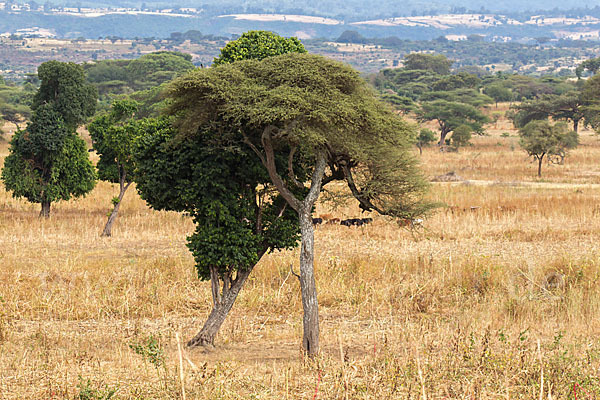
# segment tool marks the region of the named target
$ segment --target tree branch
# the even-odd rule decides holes
[[[299,188],[304,188],[304,185],[297,180],[294,172],[293,165],[293,159],[297,149],[297,146],[292,146],[289,154],[288,161],[288,175],[291,181]]]
[[[361,208],[366,211],[374,210],[380,214],[386,215],[386,213],[373,204],[367,197],[363,195],[356,185],[350,167],[345,162],[342,166],[346,180],[351,191],[354,197],[358,200],[361,205]]]
[[[327,164],[327,157],[325,151],[321,150],[316,154],[316,161],[314,170],[312,176],[310,189],[308,194],[305,198],[303,202],[304,207],[311,209],[312,208],[320,193],[324,176],[325,169]]]
[[[273,183],[284,198],[288,202],[292,208],[298,212],[300,211],[302,205],[301,201],[297,199],[293,193],[288,189],[280,175],[277,172],[275,161],[274,151],[272,141],[272,132],[277,128],[270,126],[263,131],[262,138],[263,147],[265,151],[265,159],[263,162]]]

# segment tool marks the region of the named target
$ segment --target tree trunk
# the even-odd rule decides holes
[[[542,156],[538,158],[538,177],[542,178],[541,177],[542,165],[542,160],[543,162],[544,155],[542,155]]]
[[[50,214],[51,202],[49,201],[42,201],[41,204],[41,210],[39,215],[40,217],[49,218]]]
[[[445,140],[448,132],[447,132],[444,130],[442,130],[440,134],[440,140],[438,144],[441,150],[445,145]]]
[[[319,322],[318,305],[316,285],[314,273],[314,232],[311,215],[312,207],[304,210],[299,214],[302,242],[301,241],[300,263],[300,281],[303,311],[303,348],[309,356],[317,356],[319,349]]]
[[[120,192],[118,198],[118,202],[116,202],[101,235],[103,237],[110,237],[112,233],[112,227],[117,217],[121,202],[127,189],[130,186],[131,182],[125,184],[125,175],[123,174],[120,180]]]
[[[416,146],[418,147],[420,154],[421,156],[422,154],[422,146],[420,145]]]
[[[579,119],[575,119],[577,120],[573,120],[573,129],[577,134],[578,132]]]
[[[220,280],[215,268],[211,268],[211,282],[213,297],[213,308],[201,330],[186,344],[190,347],[202,346],[207,347],[213,347],[216,335],[221,327],[236,300],[239,293],[252,269],[244,271],[238,271],[235,280],[231,281],[227,278],[223,283],[223,291],[222,296],[219,292],[219,286]]]

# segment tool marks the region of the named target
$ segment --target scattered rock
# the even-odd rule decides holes
[[[453,171],[450,172],[446,173],[447,174],[440,175],[432,179],[432,182],[455,182],[462,181],[464,180]]]

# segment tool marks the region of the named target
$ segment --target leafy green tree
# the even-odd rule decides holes
[[[314,235],[311,214],[323,186],[335,180],[344,180],[362,209],[402,218],[413,218],[426,212],[429,206],[420,199],[427,185],[408,149],[414,135],[413,128],[380,102],[355,70],[338,62],[314,55],[292,53],[261,60],[244,60],[213,68],[196,70],[174,81],[170,92],[171,112],[178,117],[182,138],[218,140],[232,146],[252,150],[269,177],[269,183],[297,214],[302,240],[300,256],[300,282],[304,315],[303,349],[311,356],[319,351],[319,320],[313,264],[314,258]],[[288,162],[278,162],[282,158]]]
[[[513,107],[515,111],[511,117],[515,126],[519,128],[534,120],[544,120],[550,117],[556,120],[565,120],[573,122],[573,130],[577,133],[580,122],[585,118],[584,105],[584,100],[579,92],[564,93],[566,94],[556,95],[552,94],[544,95],[538,99],[526,101]]]
[[[291,52],[302,53],[307,52],[300,40],[294,37],[288,38],[284,38],[274,33],[267,31],[250,31],[245,33],[239,38],[234,41],[229,42],[221,51],[220,55],[214,59],[213,64],[217,65],[230,63],[241,60],[254,59],[261,60],[267,57],[275,56]]]
[[[513,94],[511,90],[499,82],[495,82],[485,87],[483,91],[484,94],[492,98],[495,102],[496,108],[498,108],[498,102],[507,102],[513,100]]]
[[[41,81],[40,88],[34,97],[33,107],[34,111],[26,130],[17,132],[11,141],[10,154],[5,160],[1,177],[7,189],[13,192],[14,197],[23,197],[32,202],[41,203],[42,208],[40,216],[49,217],[51,203],[60,200],[66,200],[84,195],[93,189],[96,177],[95,170],[89,159],[85,143],[76,133],[77,126],[93,113],[96,99],[95,89],[86,83],[82,67],[76,64],[51,61],[41,65],[38,70]]]
[[[199,278],[211,281],[213,304],[211,313],[200,331],[188,344],[194,345],[212,346],[219,330],[250,273],[263,255],[270,251],[295,247],[299,238],[299,229],[295,213],[271,184],[267,172],[250,148],[220,136],[220,124],[201,125],[194,137],[181,137],[169,118],[144,119],[135,123],[138,134],[134,154],[137,188],[143,198],[155,209],[181,211],[189,213],[195,220],[196,232],[188,238],[188,245],[194,256]],[[144,102],[137,115],[154,115],[161,95],[159,88],[132,95]],[[307,174],[297,160],[291,163],[297,174]],[[287,157],[278,156],[277,163],[282,166],[288,165]],[[243,41],[247,44],[248,38],[244,37]]]
[[[39,106],[33,115],[31,121],[26,130],[20,130],[13,137],[10,143],[10,154],[6,157],[1,177],[8,191],[12,191],[14,197],[19,198],[23,197],[32,202],[41,204],[40,216],[49,217],[51,203],[60,200],[68,200],[72,197],[78,197],[86,194],[94,188],[96,176],[94,168],[89,159],[87,149],[83,140],[70,131],[62,119],[61,115],[54,110],[51,105]]]
[[[270,183],[268,175],[250,149],[231,145],[217,136],[209,127],[205,127],[193,137],[181,137],[169,118],[138,120],[140,136],[136,143],[135,159],[136,165],[136,185],[140,194],[154,209],[161,210],[184,211],[192,215],[197,229],[188,239],[188,246],[194,257],[198,278],[211,281],[213,301],[212,310],[202,328],[187,345],[193,346],[213,346],[215,338],[245,282],[262,256],[271,251],[296,247],[298,239],[298,227],[295,214]],[[283,165],[288,161],[280,158],[279,162]]]
[[[454,62],[443,55],[439,54],[416,53],[412,53],[405,56],[404,61],[404,70],[426,70],[434,72],[440,75],[448,75],[450,72],[450,68]]]
[[[558,160],[561,164],[567,154],[568,150],[576,147],[578,143],[578,136],[576,132],[568,129],[567,123],[561,122],[552,125],[548,120],[542,121],[536,120],[530,122],[519,130],[520,139],[519,144],[528,154],[538,161],[538,177],[541,177],[542,163],[545,156],[551,161]]]
[[[459,148],[470,144],[470,141],[472,137],[472,128],[468,125],[464,124],[455,128],[449,140],[449,144],[453,150],[458,151]]]
[[[130,100],[119,100],[114,102],[110,113],[100,116],[87,126],[91,136],[93,149],[99,154],[99,160],[97,164],[99,179],[119,184],[119,196],[113,199],[113,209],[103,230],[101,236],[109,238],[112,234],[112,227],[117,216],[122,200],[127,190],[133,181],[133,173],[135,169],[133,154],[133,146],[138,133],[138,123],[132,119],[137,109],[137,103]]]
[[[418,136],[416,138],[415,143],[418,149],[419,149],[419,153],[422,154],[422,149],[427,146],[436,141],[436,135],[432,130],[428,129],[421,129],[419,132]]]
[[[446,142],[447,135],[452,132],[461,125],[466,125],[470,127],[472,132],[479,134],[484,134],[483,124],[489,122],[489,118],[482,113],[478,108],[472,105],[440,99],[423,103],[417,114],[420,122],[437,121],[440,128],[440,139],[438,143],[441,148]]]

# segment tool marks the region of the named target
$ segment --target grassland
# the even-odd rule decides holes
[[[185,236],[193,231],[192,221],[178,214],[150,211],[135,193],[127,193],[111,239],[99,235],[117,188],[102,182],[88,198],[57,204],[49,221],[38,219],[38,206],[13,199],[0,186],[0,399],[102,399],[114,388],[118,399],[182,399],[222,399],[588,399],[600,397],[600,243],[600,139],[589,132],[582,133],[582,145],[566,159],[565,165],[544,165],[544,179],[536,179],[536,167],[518,147],[515,135],[503,121],[486,136],[473,139],[474,145],[453,154],[424,149],[423,167],[431,177],[453,170],[467,182],[431,184],[431,198],[453,207],[439,210],[413,232],[398,227],[394,222],[376,216],[373,224],[359,229],[333,225],[319,226],[316,233],[316,269],[321,314],[322,352],[316,360],[303,360],[300,349],[302,315],[298,281],[289,273],[289,265],[297,262],[297,251],[269,254],[260,263],[241,294],[212,351],[178,349],[178,343],[196,333],[210,309],[210,286],[196,279],[191,256],[185,245]],[[317,214],[329,212],[341,217],[357,217],[360,211],[352,203],[335,209],[320,203]],[[4,142],[0,146],[0,164],[8,151]]]

